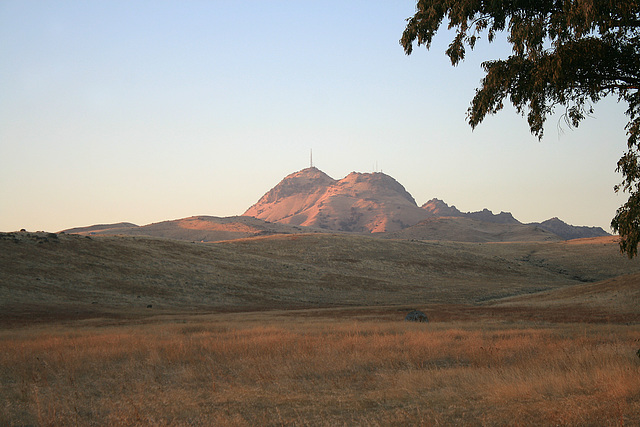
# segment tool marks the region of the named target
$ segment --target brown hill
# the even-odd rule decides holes
[[[586,238],[594,237],[607,236],[610,234],[600,227],[574,226],[566,223],[556,217],[555,217],[540,223],[532,223],[532,225],[536,225],[561,237],[566,240]]]
[[[63,230],[61,232],[76,234],[126,234],[128,230],[139,228],[139,226],[135,224],[126,222],[119,222],[121,223],[105,224],[98,224],[90,226],[82,227],[77,227],[69,229]]]
[[[207,244],[134,236],[84,236],[64,234],[25,233],[0,233],[0,319],[18,316],[93,316],[97,314],[146,312],[148,304],[159,312],[311,307],[475,303],[609,279],[624,274],[640,274],[640,259],[629,260],[619,254],[617,243],[613,239],[571,242],[497,243],[491,244],[386,240],[365,236],[320,233],[316,234],[278,235]]]
[[[527,295],[522,295],[501,300],[496,304],[502,306],[521,306],[546,308],[551,307],[559,307],[586,308],[606,310],[613,310],[619,314],[626,313],[637,313],[639,308],[638,303],[640,299],[640,273],[632,273],[593,283],[584,283],[553,290]]]
[[[124,223],[109,225],[101,225],[69,229],[63,232],[84,235],[120,235],[157,237],[200,242],[211,242],[275,234],[292,234],[304,232],[312,232],[314,230],[280,224],[275,224],[255,218],[244,216],[227,217],[223,218],[210,216],[194,216],[187,218],[160,222],[142,226]]]
[[[411,195],[393,178],[382,173],[352,173],[337,182],[316,168],[308,168],[288,176],[284,179],[244,213],[245,215],[285,224],[317,227],[327,230],[372,233],[398,230],[414,224],[429,216],[427,212],[419,208]]]

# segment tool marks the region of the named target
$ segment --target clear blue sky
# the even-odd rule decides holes
[[[315,165],[338,180],[352,171],[369,172],[377,168],[399,180],[420,204],[436,196],[464,211],[510,211],[522,222],[540,221],[556,216],[574,225],[597,225],[607,229],[617,207],[627,199],[611,190],[619,180],[614,166],[626,147],[624,106],[611,99],[596,105],[596,114],[575,130],[568,129],[557,116],[550,119],[542,143],[529,134],[526,120],[509,109],[486,120],[473,133],[465,121],[466,110],[482,75],[480,62],[509,53],[505,43],[483,44],[455,69],[443,53],[451,37],[445,32],[438,36],[431,51],[420,48],[407,58],[399,44],[406,18],[413,14],[416,0],[398,1],[57,1],[1,0],[0,11],[0,230],[59,230],[70,227],[126,221],[142,224],[197,215],[231,216],[241,214],[287,174],[307,167],[312,147]]]

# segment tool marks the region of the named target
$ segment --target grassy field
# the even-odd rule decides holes
[[[454,320],[421,324],[403,322],[399,309],[365,309],[351,310],[314,310],[224,314],[175,318],[154,318],[122,324],[101,319],[9,329],[0,332],[0,425],[371,425],[559,425],[627,426],[640,425],[640,360],[635,352],[640,346],[640,325],[533,322],[490,316],[478,321]]]
[[[640,426],[640,272],[640,260],[621,257],[614,239],[493,244],[388,240],[346,235],[284,235],[207,244],[138,237],[94,237],[25,232],[0,234],[0,425],[315,425],[497,425]],[[411,308],[423,309],[432,321],[426,325],[402,321]]]
[[[617,243],[610,238],[588,240],[577,243],[561,242],[499,243],[495,244],[386,240],[361,236],[318,234],[275,236],[209,244],[140,237],[94,237],[41,233],[0,233],[0,326],[21,319],[27,322],[65,317],[78,319],[98,316],[145,315],[150,304],[153,313],[230,311],[255,309],[372,306],[399,304],[478,304],[585,283],[594,283],[622,275],[640,273],[640,259],[629,260],[619,254]]]

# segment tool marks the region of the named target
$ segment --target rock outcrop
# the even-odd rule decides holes
[[[428,318],[427,318],[426,314],[421,311],[417,310],[413,310],[407,314],[405,318],[405,321],[418,322],[424,322],[424,323],[428,322]]]

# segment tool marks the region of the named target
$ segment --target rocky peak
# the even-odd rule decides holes
[[[288,176],[266,194],[254,205],[243,214],[273,222],[314,227],[332,230],[360,232],[380,232],[399,229],[412,225],[427,217],[427,213],[418,207],[414,199],[401,184],[391,177],[382,173],[351,173],[339,181],[334,180],[316,168],[308,168]]]
[[[268,192],[260,199],[258,203],[272,203],[276,201],[293,195],[315,193],[319,191],[323,191],[328,187],[336,182],[335,180],[320,170],[314,167],[310,167],[286,176],[283,180]]]
[[[377,233],[401,230],[415,225],[428,218],[449,217],[450,223],[460,225],[460,219],[474,220],[474,227],[481,223],[487,229],[492,229],[490,223],[508,226],[519,226],[523,225],[508,212],[494,213],[486,208],[476,212],[463,212],[439,199],[433,198],[419,208],[414,199],[400,183],[390,176],[383,173],[363,173],[353,172],[340,180],[335,180],[317,168],[310,167],[288,175],[245,212],[244,215],[275,223],[312,227],[328,230]],[[595,227],[576,227],[566,224],[555,217],[538,225],[540,229],[548,231],[566,239],[608,234],[603,230]]]
[[[488,222],[504,224],[520,224],[520,222],[514,218],[510,212],[500,212],[499,214],[495,214],[491,211],[485,208],[481,211],[475,212],[470,212],[464,215],[472,219]]]
[[[462,212],[458,210],[454,205],[450,206],[442,200],[435,198],[433,198],[420,207],[425,210],[431,214],[438,217],[454,217],[463,216]]]
[[[400,183],[390,176],[380,172],[367,173],[352,172],[336,184],[341,187],[348,187],[354,190],[362,197],[398,195],[402,198],[408,201],[411,205],[418,206],[414,198]]]

